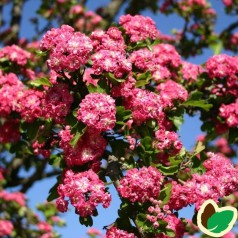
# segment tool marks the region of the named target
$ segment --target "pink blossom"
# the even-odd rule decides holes
[[[58,29],[52,29],[46,33],[41,41],[40,46],[42,50],[50,50],[50,58],[47,62],[49,67],[54,70],[57,71],[63,70],[74,71],[80,68],[84,64],[88,61],[90,52],[92,51],[92,47],[91,40],[85,35],[79,32],[74,32],[73,28],[67,25],[63,25]]]
[[[94,70],[94,74],[99,75],[103,73],[104,72],[109,72],[114,74],[116,78],[121,78],[126,74],[127,74],[131,71],[132,67],[130,62],[126,59],[126,54],[119,51],[103,50],[101,50],[92,55],[92,60],[93,64],[92,69]]]
[[[0,236],[2,237],[6,236],[10,236],[13,231],[14,228],[12,222],[7,220],[0,220]]]
[[[197,80],[199,74],[201,74],[203,70],[201,66],[197,65],[187,62],[183,62],[182,65],[182,71],[181,69],[183,77],[186,81],[192,82]]]
[[[106,234],[106,238],[135,238],[135,235],[132,233],[128,233],[127,231],[121,230],[117,228],[115,226],[111,227],[111,228],[107,230]]]
[[[37,225],[38,229],[44,232],[51,232],[52,230],[52,226],[46,222],[44,221],[40,221]]]
[[[125,30],[127,35],[129,35],[131,43],[132,42],[136,42],[141,40],[145,40],[146,38],[150,38],[154,40],[154,39],[158,38],[159,34],[159,32],[156,27],[155,23],[150,17],[146,17],[139,15],[132,16],[128,14],[120,17],[119,23]]]
[[[178,154],[182,147],[182,143],[178,138],[178,136],[176,132],[170,131],[166,131],[162,129],[155,131],[155,135],[156,141],[154,142],[154,146],[158,148],[159,150],[172,154]]]
[[[238,98],[235,103],[227,104],[229,105],[222,104],[219,110],[220,111],[219,114],[222,118],[224,118],[226,122],[229,127],[236,127],[238,124]]]
[[[105,131],[113,129],[115,125],[116,119],[115,114],[116,116],[116,111],[115,102],[113,98],[112,98],[108,95],[100,93],[93,93],[89,94],[84,98],[80,104],[80,107],[77,113],[77,119],[82,121],[84,123],[89,127],[97,130],[98,131]]]
[[[99,229],[94,228],[90,228],[87,230],[87,234],[90,235],[102,235],[101,231],[97,230]]]
[[[151,167],[142,167],[140,170],[136,169],[132,169],[128,170],[126,175],[125,177],[121,179],[120,184],[118,188],[118,191],[123,198],[127,198],[132,202],[137,202],[135,201],[141,202],[143,203],[147,201],[151,198],[157,198],[160,192],[160,187],[162,183],[164,178],[160,172],[155,168],[150,166]]]
[[[3,199],[4,201],[11,202],[15,202],[19,205],[21,206],[25,206],[26,204],[26,199],[24,194],[20,192],[14,192],[8,193],[7,191],[3,190],[1,191],[0,192],[0,199]]]
[[[28,122],[32,122],[35,118],[41,117],[42,113],[41,102],[43,96],[43,92],[33,89],[24,89],[26,90],[22,90],[21,95],[18,96],[18,103],[16,106],[16,111],[20,113],[22,118]]]
[[[6,57],[11,61],[12,61],[21,66],[27,65],[26,64],[28,59],[30,59],[31,55],[30,53],[22,49],[19,46],[13,45],[9,46],[6,46],[0,50],[0,58]]]
[[[92,215],[98,204],[102,203],[103,207],[106,208],[110,206],[111,197],[109,193],[105,191],[104,183],[99,179],[98,175],[91,170],[85,172],[75,173],[71,170],[67,170],[64,175],[63,181],[58,187],[58,192],[60,196],[56,201],[57,208],[61,211],[66,211],[62,208],[61,204],[65,203],[64,200],[65,197],[68,197],[71,203],[76,209],[77,212],[80,216],[85,217]]]
[[[68,85],[64,83],[57,83],[59,84],[54,84],[54,86],[49,88],[44,95],[44,96],[42,100],[42,116],[46,118],[50,118],[54,119],[56,123],[64,123],[66,117],[70,110],[70,107],[73,101],[73,97],[70,93],[68,87]]]
[[[160,84],[157,87],[158,92],[159,90],[159,94],[164,106],[168,106],[169,107],[173,106],[175,102],[181,102],[181,103],[187,100],[188,96],[188,93],[186,89],[181,85],[171,80],[169,80],[165,82]]]

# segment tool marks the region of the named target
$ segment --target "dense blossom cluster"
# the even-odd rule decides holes
[[[224,104],[223,103],[219,110],[220,111],[219,115],[223,118],[224,118],[226,122],[229,127],[234,127],[238,126],[238,100],[237,98],[236,102],[226,105]]]
[[[171,80],[169,80],[165,82],[158,85],[157,88],[158,91],[162,102],[165,108],[166,106],[170,107],[174,105],[174,102],[182,102],[186,101],[188,97],[188,93],[184,87],[183,89],[183,86]]]
[[[65,117],[66,117],[70,110],[70,107],[73,101],[73,98],[69,91],[68,86],[68,85],[63,83],[59,83],[48,89],[42,101],[42,113],[45,118],[50,118],[54,119],[56,123],[62,123],[65,121]]]
[[[48,160],[63,171],[57,182],[57,192],[52,189],[49,198],[58,196],[56,203],[57,209],[62,212],[66,212],[70,203],[75,209],[81,223],[86,224],[97,212],[97,206],[101,204],[105,208],[110,207],[111,197],[104,183],[109,178],[116,188],[122,201],[132,202],[120,207],[122,215],[131,214],[131,207],[135,208],[124,231],[121,223],[121,215],[106,232],[106,238],[136,238],[136,234],[146,232],[150,229],[148,237],[153,233],[153,238],[169,238],[165,231],[172,230],[177,238],[182,238],[185,233],[185,223],[173,212],[194,203],[197,210],[205,200],[211,198],[217,202],[221,198],[238,190],[238,169],[222,154],[231,155],[233,151],[223,137],[224,132],[230,141],[233,131],[237,133],[238,119],[238,86],[237,82],[238,68],[238,58],[222,54],[213,56],[202,66],[183,61],[177,50],[169,41],[177,44],[179,40],[186,41],[186,33],[178,33],[176,38],[166,37],[159,33],[155,23],[149,17],[126,15],[120,18],[119,27],[114,26],[106,30],[96,30],[88,36],[75,30],[70,25],[62,25],[59,29],[53,28],[44,35],[39,48],[50,56],[47,62],[49,72],[43,68],[41,73],[33,54],[15,45],[4,47],[0,52],[0,63],[6,64],[9,68],[0,70],[0,143],[4,150],[8,151],[18,159],[18,155],[31,159],[29,164],[38,167],[39,162]],[[206,128],[206,124],[217,122],[214,131],[222,137],[214,143],[219,154],[207,153],[202,155],[205,159],[198,168],[190,160],[200,159],[201,155],[195,155],[182,149],[182,144],[176,130],[185,113],[192,115],[199,111],[204,124],[202,128]],[[87,12],[79,5],[71,6],[65,10],[69,13],[68,19],[76,22],[71,24],[80,30],[90,31],[100,24],[102,18],[91,12]],[[203,15],[205,21],[216,15],[205,0],[182,0],[175,3],[180,14],[188,17],[199,14]],[[10,193],[0,189],[0,201],[26,207],[26,200],[23,194],[19,192]],[[49,223],[32,215],[41,238],[54,238],[53,225],[55,218]],[[13,224],[6,220],[0,220],[0,236],[10,236],[13,231]],[[202,25],[199,21],[186,26],[192,34],[201,31]],[[170,9],[171,1],[164,1],[164,10]],[[0,182],[4,184],[3,170],[0,166]],[[67,0],[58,0],[55,6],[62,4],[71,2]],[[211,135],[207,135],[199,140],[205,143]],[[28,49],[35,50],[38,46],[28,45]],[[101,235],[96,231],[91,230],[91,235]],[[12,65],[16,68],[12,74],[10,69]],[[19,168],[14,169],[6,174],[14,173]],[[230,6],[229,1],[223,1],[226,6]],[[140,219],[145,219],[143,225]],[[33,164],[32,157],[36,157]],[[237,44],[235,36],[233,40]]]
[[[129,35],[131,43],[132,42],[136,42],[141,40],[145,40],[148,37],[152,39],[154,39],[158,38],[159,34],[159,32],[156,27],[155,23],[153,22],[151,18],[137,15],[136,16],[132,16],[128,14],[129,15],[121,16],[119,21],[120,25],[122,25],[125,30],[127,35]]]
[[[23,49],[16,45],[11,45],[13,46],[7,46],[1,49],[0,52],[0,58],[2,58],[6,57],[6,58],[20,66],[22,66],[26,65],[28,60],[31,58],[31,54]]]
[[[4,190],[0,191],[0,201],[1,199],[7,202],[13,202],[13,201],[17,203],[17,204],[21,206],[25,206],[26,202],[25,199],[26,201],[25,195],[23,193],[19,192],[13,192],[9,193]]]
[[[156,140],[154,143],[155,147],[162,151],[167,152],[168,152],[171,154],[176,154],[180,151],[182,147],[182,143],[178,138],[178,134],[172,131],[166,131],[162,129],[155,132],[155,136]]]
[[[136,169],[132,169],[128,170],[126,175],[125,177],[121,179],[118,189],[119,192],[122,197],[127,198],[132,202],[137,202],[135,201],[142,202],[142,203],[147,201],[151,198],[157,198],[160,192],[160,188],[162,184],[163,180],[164,177],[162,175],[156,168],[152,167],[142,167],[140,170]]]
[[[70,128],[67,126],[64,130],[60,131],[59,134],[61,140],[60,143],[60,147],[64,150],[65,160],[68,166],[79,165],[81,165],[87,163],[91,161],[94,162],[102,156],[106,147],[106,140],[99,134],[101,133],[95,133],[95,131],[89,130],[83,135],[74,148],[69,144],[73,137],[74,136],[70,134]]]
[[[109,229],[107,229],[106,236],[106,238],[117,238],[115,237],[122,238],[135,238],[135,235],[132,233],[128,233],[127,231],[121,230],[114,226]]]
[[[164,79],[168,79],[173,77],[177,77],[171,69],[176,69],[182,64],[181,57],[173,46],[168,44],[159,44],[155,46],[154,46],[152,51],[146,48],[135,51],[131,54],[129,60],[139,69],[145,71],[150,71],[152,74],[153,79],[156,81],[163,81]]]
[[[91,170],[84,172],[79,173],[75,173],[71,170],[67,170],[64,174],[62,183],[58,187],[58,192],[60,196],[56,201],[57,206],[60,211],[64,212],[67,210],[67,206],[62,208],[62,203],[66,205],[65,197],[68,197],[72,205],[75,207],[78,214],[83,217],[86,217],[93,214],[98,204],[102,203],[103,207],[106,208],[110,206],[111,197],[109,193],[105,191],[105,187],[103,182],[99,179],[98,175]]]
[[[102,131],[106,131],[111,129],[115,126],[116,118],[115,116],[116,114],[115,100],[111,97],[109,95],[98,93],[92,93],[90,94],[89,94],[84,98],[80,104],[80,107],[77,114],[77,118],[87,125],[89,127],[101,132]]]
[[[12,234],[14,228],[12,223],[8,220],[0,220],[0,236],[2,237],[11,235],[11,232]]]
[[[40,45],[42,50],[48,50],[50,53],[50,58],[47,62],[50,68],[56,71],[66,70],[70,71],[74,71],[78,69],[88,61],[89,55],[93,48],[91,41],[87,36],[79,32],[75,32],[73,28],[67,25],[63,25],[59,30],[54,28],[47,32],[44,36],[42,40]]]
[[[3,75],[0,71],[0,116],[6,116],[10,114],[11,112],[12,111],[16,109],[17,104],[17,100],[23,89],[23,84],[17,77],[14,73],[4,74]]]
[[[217,202],[220,197],[223,197],[237,190],[238,186],[238,171],[232,164],[229,159],[217,154],[209,153],[209,159],[204,162],[203,164],[206,169],[205,173],[201,175],[197,174],[192,174],[192,179],[187,181],[182,185],[174,181],[172,183],[172,194],[170,199],[169,204],[170,209],[174,209],[178,210],[185,207],[189,204],[196,204],[197,210],[205,200],[209,199],[213,199]]]

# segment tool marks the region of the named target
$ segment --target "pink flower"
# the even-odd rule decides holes
[[[238,98],[235,103],[227,104],[229,105],[222,104],[219,110],[220,111],[219,114],[222,118],[224,118],[226,122],[229,127],[236,127],[238,124]]]
[[[93,93],[86,95],[86,96],[82,101],[80,104],[80,107],[77,113],[77,119],[80,120],[90,128],[96,129],[98,131],[105,131],[113,129],[115,125],[116,119],[115,114],[116,116],[116,108],[114,99],[112,98],[108,95],[100,93]]]
[[[107,230],[106,234],[106,238],[135,238],[135,235],[132,233],[128,233],[127,231],[121,230],[117,228],[115,226],[111,227],[111,228]]]
[[[160,192],[160,187],[162,183],[164,178],[160,172],[155,168],[150,166],[151,167],[143,167],[139,170],[135,169],[131,169],[127,171],[127,173],[125,177],[121,179],[120,184],[118,187],[118,191],[123,198],[127,198],[132,202],[137,202],[135,201],[141,202],[143,203],[147,201],[151,198],[157,198]]]
[[[159,34],[159,32],[156,27],[155,23],[151,18],[138,15],[132,16],[128,14],[120,17],[119,23],[125,30],[127,35],[129,35],[131,43],[132,42],[136,42],[141,40],[145,40],[148,37],[154,40],[154,39],[158,38]]]
[[[94,228],[90,228],[87,230],[87,234],[90,235],[102,235],[101,231],[97,230],[99,229]]]
[[[105,191],[104,183],[99,179],[98,175],[91,170],[85,172],[75,173],[71,170],[67,170],[64,175],[63,181],[58,187],[58,192],[60,196],[56,201],[57,208],[61,211],[65,212],[64,205],[63,207],[60,205],[65,203],[64,197],[68,197],[71,203],[76,209],[77,212],[80,216],[85,217],[92,215],[98,204],[102,203],[103,207],[106,208],[110,205],[111,197],[109,193]]]
[[[52,230],[52,226],[46,222],[42,221],[40,221],[37,225],[38,229],[44,232],[51,232]]]
[[[173,106],[176,102],[181,102],[181,103],[187,100],[188,96],[188,93],[186,89],[181,85],[171,80],[169,80],[165,82],[160,84],[157,87],[158,92],[159,90],[159,94],[164,106],[168,106],[169,107]]]
[[[0,192],[0,199],[3,199],[4,201],[11,202],[15,202],[19,205],[21,206],[25,206],[26,204],[26,199],[24,194],[20,192],[15,192],[9,193],[4,190],[3,190],[1,191]]]
[[[6,220],[0,220],[0,236],[2,237],[6,236],[11,235],[11,232],[12,234],[14,228],[12,223],[10,221]]]
[[[54,84],[54,86],[49,88],[46,92],[42,100],[42,108],[43,108],[42,112],[42,116],[46,118],[50,118],[54,119],[56,123],[64,123],[66,117],[70,110],[70,107],[73,101],[73,97],[70,93],[68,87],[68,85],[64,83],[56,83],[58,84]]]
[[[27,60],[31,58],[31,54],[28,52],[22,49],[19,46],[13,45],[9,46],[7,46],[1,49],[0,52],[0,58],[6,57],[11,61],[12,61],[21,66],[22,66],[26,65],[27,61]]]
[[[50,58],[47,62],[49,67],[54,70],[57,71],[63,70],[74,71],[78,69],[88,61],[90,53],[93,48],[91,41],[87,36],[79,32],[74,32],[73,28],[67,25],[63,25],[58,29],[52,29],[46,33],[41,41],[40,46],[42,50],[50,50]]]

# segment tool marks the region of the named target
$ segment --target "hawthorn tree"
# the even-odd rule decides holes
[[[44,238],[59,237],[52,226],[61,226],[65,224],[59,217],[59,212],[67,212],[69,206],[73,207],[80,223],[86,226],[93,226],[93,216],[98,216],[97,207],[100,203],[110,212],[110,203],[113,198],[108,190],[108,186],[115,186],[121,203],[118,213],[118,218],[110,224],[105,224],[106,237],[155,237],[159,238],[191,236],[199,231],[196,221],[197,211],[204,201],[211,198],[220,205],[226,204],[238,207],[238,170],[234,162],[238,137],[238,104],[237,95],[238,57],[232,55],[237,51],[238,36],[235,32],[238,22],[234,21],[220,32],[215,32],[215,24],[218,17],[210,2],[203,0],[175,1],[171,0],[157,1],[112,0],[94,12],[87,10],[87,1],[65,0],[50,1],[42,0],[36,15],[31,21],[35,28],[34,38],[25,40],[20,38],[22,10],[27,1],[21,0],[5,1],[0,2],[0,10],[11,8],[11,20],[0,19],[1,32],[0,73],[0,237],[39,237]],[[182,123],[185,114],[192,116],[199,113],[204,135],[200,137],[192,152],[185,149],[177,133]],[[39,216],[27,204],[25,194],[37,181],[54,176],[58,182],[49,190],[48,202],[37,206],[44,216]],[[160,12],[167,15],[176,14],[184,20],[184,29],[174,31],[172,35],[165,35],[158,30],[154,21],[149,17],[141,15],[146,8],[154,13]],[[191,57],[202,53],[208,46],[214,50],[214,55],[201,65],[196,65],[190,62]],[[195,205],[193,222],[178,217],[178,211],[189,205]],[[234,0],[223,0],[225,13],[234,17],[237,13],[238,2]],[[101,235],[99,231],[91,229],[88,233],[92,238]],[[229,50],[230,54],[220,54],[222,49]],[[231,232],[223,237],[235,237],[235,233]],[[125,15],[117,16],[123,10]],[[29,175],[26,171],[34,171]],[[116,17],[120,18],[115,24]]]

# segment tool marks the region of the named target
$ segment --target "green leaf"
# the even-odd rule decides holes
[[[210,44],[210,48],[211,48],[215,55],[220,54],[223,48],[223,44],[222,41],[218,41],[212,44]]]
[[[116,115],[117,124],[123,124],[125,123],[120,123],[125,121],[130,118],[131,118],[132,112],[130,110],[126,110],[124,106],[118,106],[117,105],[116,110],[117,108]]]
[[[50,189],[49,194],[47,198],[48,203],[49,202],[54,200],[58,198],[59,196],[58,191],[57,193],[58,182]]]
[[[207,223],[207,229],[211,232],[215,233],[219,233],[225,230],[229,225],[235,215],[235,214],[233,211],[229,210],[225,210],[223,211],[214,213],[208,220]]]
[[[39,78],[34,80],[33,80],[29,82],[29,84],[36,87],[43,86],[52,86],[52,85],[48,78]]]
[[[159,200],[163,201],[162,202],[161,205],[161,207],[168,203],[169,200],[171,196],[172,183],[167,183],[169,184],[166,184],[164,188],[160,191]]]
[[[96,92],[99,93],[105,93],[106,91],[106,89],[102,87],[98,84],[96,85],[98,86],[95,86],[91,84],[90,83],[87,87],[89,92],[92,93]]]
[[[136,87],[141,87],[150,83],[149,81],[145,80],[141,80],[136,82]]]
[[[208,103],[207,104],[207,100],[203,100],[201,99],[203,94],[201,92],[195,91],[190,94],[190,96],[187,101],[185,101],[182,105],[186,106],[197,107],[204,109],[205,111],[209,111],[209,109],[213,107],[213,105]]]
[[[165,175],[173,175],[177,173],[179,168],[178,165],[164,166],[161,164],[159,164],[156,166],[160,171],[161,172]]]
[[[119,79],[114,76],[114,74],[109,72],[110,73],[106,73],[106,77],[110,80],[113,85],[118,85],[120,83],[125,81],[127,79]]]
[[[72,139],[71,138],[70,144],[74,149],[76,145],[84,133],[85,131],[84,130],[80,132],[76,132],[76,133]]]
[[[152,141],[151,137],[148,136],[144,137],[144,138],[140,140],[140,143],[142,147],[145,151],[151,151],[152,149]]]
[[[197,143],[193,152],[193,156],[197,156],[195,155],[200,154],[200,152],[202,152],[205,148],[205,147],[201,141],[197,141],[199,142]]]

